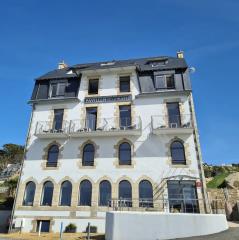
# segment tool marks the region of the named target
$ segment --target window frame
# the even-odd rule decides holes
[[[110,181],[106,180],[102,180],[99,184],[99,200],[98,205],[101,206],[107,206],[111,205],[104,202],[104,198],[108,198],[108,201],[111,200],[112,196],[112,187]],[[107,188],[110,187],[108,188],[110,189],[106,189],[110,191],[106,193],[110,196],[103,196],[102,198],[103,193],[102,195],[102,188],[101,188],[103,183],[107,183],[108,184]],[[103,192],[104,193],[107,191]],[[102,200],[103,197],[103,202]]]
[[[95,149],[96,151],[94,144],[92,143],[87,143],[83,146],[82,153],[82,164],[83,168],[85,165],[86,167],[89,166],[94,166],[95,164]],[[86,151],[89,152],[92,154],[93,154],[93,163],[91,164],[85,164],[90,161],[86,161],[84,160],[85,156],[85,149],[87,146],[91,146],[93,147],[93,151]]]
[[[157,74],[159,75],[155,75],[154,82],[155,89],[158,90],[169,89],[167,90],[174,89],[175,89],[175,79],[174,74]],[[160,78],[158,77],[163,78],[164,83],[164,87],[157,87],[156,81],[157,83],[157,78]],[[172,77],[173,86],[171,87],[168,86],[168,81],[167,79],[168,77]]]
[[[132,146],[129,142],[125,141],[123,142],[121,142],[118,147],[118,162],[119,166],[128,166],[132,165]],[[128,160],[126,161],[121,159],[122,155],[122,152],[123,150],[125,154],[126,150],[128,154],[128,150],[129,152],[130,160]],[[122,151],[121,146],[124,144],[127,144],[129,147],[129,149],[123,149]]]
[[[98,95],[99,93],[99,78],[90,78],[88,81],[88,95]],[[91,90],[92,87],[90,86],[93,81],[97,82],[97,91],[93,92],[95,91],[91,92],[92,88]]]
[[[61,183],[60,195],[59,202],[59,206],[71,206],[72,194],[72,183],[68,180],[66,180]],[[64,203],[64,204],[62,203],[63,191],[63,185],[67,183],[68,185],[69,183],[70,190],[69,188],[70,192],[69,190],[70,193],[69,200],[70,198],[69,203]]]
[[[54,191],[54,185],[52,181],[48,180],[44,182],[42,188],[42,193],[41,197],[40,206],[52,206]],[[44,203],[43,205],[43,203],[45,196],[46,192],[45,194],[45,187],[47,183],[51,184],[52,189],[51,194],[51,199],[50,203],[46,203],[48,204]],[[47,196],[49,195],[48,193]]]
[[[56,98],[60,98],[65,96],[67,85],[68,87],[68,81],[66,80],[52,80],[51,82],[50,80],[49,87],[49,91],[48,98],[52,99]],[[62,85],[64,85],[64,94],[59,94],[61,84]],[[56,85],[56,91],[55,96],[52,96],[53,85]]]
[[[88,207],[92,206],[92,192],[93,192],[91,180],[90,182],[88,179],[85,179],[81,181],[79,187],[79,194],[78,205],[81,206],[87,206],[85,207],[89,206]],[[90,189],[89,194],[90,192],[90,200],[89,204],[88,201],[86,204],[81,202],[84,200],[82,198],[83,194],[81,194],[82,189],[81,188],[81,184],[82,186],[83,182],[85,182],[89,183]],[[86,195],[85,193],[84,197]]]
[[[185,148],[184,143],[179,140],[174,140],[170,145],[170,151],[172,163],[174,165],[187,165],[186,155],[185,152]],[[173,153],[174,155],[173,150],[175,151],[176,150],[178,149],[183,152],[179,153],[181,154],[180,155],[183,153],[183,158],[185,159],[174,159],[173,157]],[[174,147],[173,149],[173,144],[176,144],[174,143],[178,143],[182,146],[179,148],[178,147],[176,148]]]
[[[25,184],[25,188],[23,200],[22,205],[25,206],[33,206],[35,197],[36,190],[36,186],[35,182],[31,181],[30,181]],[[27,193],[28,188],[30,184],[35,184],[33,185],[34,189],[33,191],[34,191],[32,199],[32,202],[29,203],[29,200],[27,203],[26,200],[27,195],[29,195],[29,193]]]
[[[46,167],[57,167],[59,159],[59,155],[60,151],[59,146],[57,144],[53,144],[48,148],[47,152],[47,156]],[[49,161],[49,153],[53,153],[57,153],[57,154],[56,159],[56,161]],[[57,152],[56,151],[54,152],[50,152],[50,151],[53,147],[57,147],[58,152],[57,150]]]
[[[130,75],[126,75],[124,76],[119,76],[119,91],[122,93],[127,93],[131,92],[131,85],[130,87],[131,81],[131,77]],[[128,82],[128,87],[126,91],[122,89],[122,84],[121,86],[122,82]],[[127,78],[129,79],[126,79]]]

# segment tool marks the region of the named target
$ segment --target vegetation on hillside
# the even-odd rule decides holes
[[[0,150],[0,171],[4,169],[8,164],[12,164],[19,163],[22,161],[24,152],[24,146],[15,144],[8,143],[10,144],[4,144]]]
[[[225,178],[230,174],[234,172],[239,172],[239,164],[233,164],[230,166],[216,166],[205,164],[204,165],[204,169],[205,177],[208,178],[213,178],[207,183],[207,187],[210,188],[216,188],[225,187]]]

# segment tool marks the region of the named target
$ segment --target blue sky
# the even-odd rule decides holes
[[[31,109],[27,102],[30,97],[35,77],[55,68],[58,62],[63,59],[69,64],[95,61],[164,55],[175,56],[177,50],[181,49],[185,51],[185,56],[189,65],[195,67],[196,71],[192,76],[194,98],[196,107],[203,157],[205,162],[217,164],[239,162],[238,150],[239,120],[238,94],[239,82],[237,70],[239,66],[239,1],[235,0],[210,0],[149,0],[145,1],[137,0],[120,0],[116,1],[104,0],[98,1],[64,0],[23,0],[10,0],[1,2],[0,15],[0,73],[1,91],[0,146],[5,143],[15,143],[24,144]]]

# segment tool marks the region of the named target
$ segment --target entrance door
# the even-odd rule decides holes
[[[97,108],[95,107],[91,107],[93,108],[87,108],[86,111],[86,128],[90,130],[96,130],[97,122]]]
[[[196,186],[195,181],[188,181],[184,180],[180,181],[172,180],[173,181],[168,181],[168,196],[169,200],[170,212],[194,213],[199,213],[198,199],[197,197]]]
[[[176,128],[181,127],[181,120],[179,107],[179,103],[175,102],[173,103],[167,103],[168,115],[168,124],[169,128]]]

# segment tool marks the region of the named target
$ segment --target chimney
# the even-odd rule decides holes
[[[68,67],[68,66],[64,61],[64,60],[58,63],[58,69],[62,69]]]
[[[177,52],[177,58],[184,58],[184,52],[180,50],[180,51]]]

